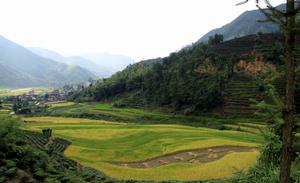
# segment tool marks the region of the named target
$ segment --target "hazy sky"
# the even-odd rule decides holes
[[[243,6],[234,6],[241,0],[139,0],[0,0],[0,34],[9,39],[24,46],[35,46],[42,47],[57,51],[64,54],[76,54],[86,52],[107,52],[126,55],[138,61],[138,60],[162,56],[166,56],[171,52],[175,51],[190,43],[194,42],[211,29],[219,27],[231,21],[244,11],[248,10],[255,9],[255,5],[254,0]],[[275,6],[285,1],[282,0],[271,0]]]

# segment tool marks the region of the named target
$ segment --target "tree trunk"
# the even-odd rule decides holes
[[[292,150],[293,143],[294,117],[293,119],[294,111],[294,99],[295,77],[295,52],[294,54],[295,48],[295,0],[287,0],[286,9],[287,16],[286,21],[285,39],[286,55],[286,90],[285,107],[282,113],[284,121],[282,139],[283,137],[282,152],[281,162],[280,169],[280,183],[291,183],[291,170],[292,158],[293,148]]]

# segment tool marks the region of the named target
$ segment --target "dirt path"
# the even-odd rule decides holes
[[[129,167],[134,168],[149,168],[156,167],[169,164],[181,162],[186,163],[205,163],[215,161],[222,158],[223,157],[228,154],[235,152],[247,152],[256,151],[259,149],[256,147],[234,146],[215,146],[217,147],[213,147],[198,149],[190,150],[174,152],[175,153],[168,154],[150,159],[142,161],[130,162],[109,162],[116,165]]]

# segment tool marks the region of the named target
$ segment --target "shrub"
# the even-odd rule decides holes
[[[120,101],[117,101],[113,103],[112,106],[113,107],[119,108],[123,108],[127,106],[126,105],[124,102]]]

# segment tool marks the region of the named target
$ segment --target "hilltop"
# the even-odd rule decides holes
[[[258,32],[265,33],[272,33],[279,32],[279,26],[271,22],[266,22],[262,23],[258,22],[261,20],[265,20],[266,18],[264,14],[259,10],[253,10],[251,11],[246,11],[231,22],[219,28],[214,29],[210,31],[200,38],[197,42],[207,42],[210,36],[212,36],[216,34],[221,34],[223,35],[225,40],[228,40],[236,38],[245,36],[260,33]],[[285,8],[285,4],[281,4],[275,8],[282,10]]]

